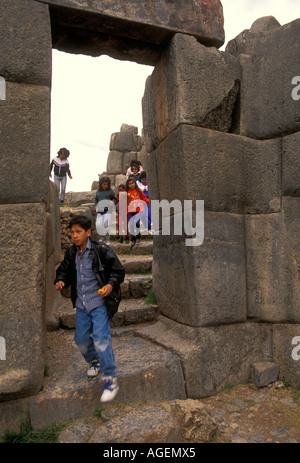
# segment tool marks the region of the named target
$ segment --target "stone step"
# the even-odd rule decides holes
[[[121,290],[123,299],[138,298],[146,297],[148,292],[152,287],[152,274],[144,275],[134,274],[126,275],[124,281],[121,285]]]
[[[119,257],[120,260],[125,269],[126,274],[141,273],[150,273],[152,270],[152,266],[153,256],[151,255],[124,255],[120,254]]]
[[[112,327],[143,323],[156,320],[159,312],[157,305],[145,303],[145,298],[138,298],[136,299],[126,299],[121,301],[118,312],[114,316],[112,320]],[[61,328],[71,329],[75,329],[76,323],[76,312],[73,308],[71,303],[68,303],[59,314],[59,320]]]
[[[45,380],[43,390],[38,394],[28,399],[28,412],[33,429],[39,429],[58,422],[92,416],[96,409],[100,407],[100,399],[102,387],[101,375],[91,380],[86,377],[87,365],[74,342],[74,330],[60,330],[47,334],[47,364],[49,375]],[[134,336],[128,331],[117,330],[113,336],[113,344],[118,372],[120,389],[114,403],[133,403],[166,401],[176,399],[186,399],[184,378],[180,360],[176,354],[138,336]]]
[[[153,240],[148,238],[143,239],[143,236],[140,243],[133,246],[131,244],[120,244],[119,242],[115,241],[111,241],[110,247],[118,256],[129,255],[152,255],[153,253]]]

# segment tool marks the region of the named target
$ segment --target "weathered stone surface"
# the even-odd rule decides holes
[[[28,398],[15,400],[5,401],[0,401],[0,436],[2,437],[8,430],[11,431],[19,432],[20,428],[20,423],[25,421],[28,417]]]
[[[70,191],[66,193],[65,198],[66,203],[71,207],[76,207],[87,204],[94,204],[95,197],[96,193],[97,190],[90,190],[92,191],[82,192],[74,192]]]
[[[204,221],[205,225],[205,236],[203,244],[199,246],[187,247],[183,237],[158,235],[154,237],[153,274],[153,289],[156,296],[158,305],[162,313],[177,322],[192,326],[203,326],[217,324],[233,323],[245,321],[246,317],[246,286],[244,238],[244,217],[236,215],[223,213],[205,213]]]
[[[60,210],[58,190],[54,182],[49,181],[49,185],[47,205],[47,212],[49,215],[49,230],[47,226],[47,245],[49,249],[50,254],[54,254],[55,264],[59,263],[60,256],[61,252],[61,238],[60,215]],[[50,252],[51,247],[52,251]]]
[[[222,133],[211,130],[185,125],[181,125],[166,138],[152,154],[155,158],[157,180],[152,174],[149,178],[149,189],[151,189],[152,199],[166,200],[170,202],[176,199],[180,200],[182,205],[184,200],[204,200],[204,209],[210,211],[254,214],[275,212],[280,209],[281,185],[281,176],[280,139],[261,141],[235,135]],[[159,190],[155,189],[155,185],[159,185]]]
[[[123,172],[123,153],[119,151],[114,150],[109,152],[107,160],[107,167],[106,169],[109,174],[113,173],[117,174],[118,173]]]
[[[174,128],[183,123],[204,127],[226,132],[230,131],[232,124],[232,115],[239,87],[239,81],[241,76],[240,65],[237,58],[213,48],[208,48],[197,42],[195,38],[176,33],[168,48],[155,68],[151,76],[147,79],[145,93],[143,99],[143,118],[145,143],[147,151],[151,152]]]
[[[111,151],[130,152],[132,151],[135,152],[137,151],[138,138],[137,137],[137,128],[133,126],[125,126],[123,125],[120,132],[116,132],[111,135],[110,146]]]
[[[280,367],[272,362],[257,362],[252,365],[251,374],[251,379],[257,387],[261,387],[266,386],[274,382],[278,379]]]
[[[272,16],[266,16],[258,19],[252,24],[251,29],[252,31],[259,32],[264,32],[269,31],[276,28],[281,27],[281,24]]]
[[[51,27],[48,6],[31,0],[2,0],[0,6],[0,22],[1,26],[0,35],[1,50],[0,59],[0,75],[10,82],[19,82],[31,84],[45,85],[50,87],[51,83]],[[37,153],[38,144],[33,144],[35,147],[33,155]],[[34,112],[36,112],[39,106],[37,106]]]
[[[245,217],[247,268],[248,310],[248,317],[261,321],[277,323],[285,321],[299,323],[300,319],[299,307],[300,301],[299,273],[300,259],[299,247],[300,207],[300,198],[282,197],[282,213],[263,215],[249,215]]]
[[[294,134],[289,136],[283,137],[282,142],[282,194],[288,196],[295,196],[300,197],[300,131]]]
[[[136,332],[142,336],[161,345],[177,354],[182,362],[188,398],[196,399],[209,396],[221,390],[228,384],[237,385],[249,380],[252,363],[272,360],[272,326],[267,324],[245,323],[239,323],[230,325],[216,326],[208,328],[197,328],[177,323],[165,317],[160,317],[155,324],[144,327],[137,327]],[[280,364],[277,358],[276,363]]]
[[[243,135],[259,139],[265,139],[295,132],[300,130],[299,108],[299,101],[295,101],[292,97],[292,78],[299,75],[298,63],[300,56],[300,46],[298,38],[300,33],[300,18],[284,26],[263,32],[254,28],[243,32],[233,40],[229,42],[226,48],[227,52],[239,58],[242,68],[242,79],[240,95],[240,114],[238,131]]]
[[[151,256],[134,256],[130,255],[128,256],[119,256],[121,262],[125,270],[126,274],[131,273],[140,273],[151,272],[152,268],[152,263],[153,257]]]
[[[150,405],[137,409],[133,409],[125,414],[105,424],[105,426],[99,427],[90,440],[90,443],[177,443],[180,439],[180,426],[176,421],[164,407],[159,404],[157,405]]]
[[[105,422],[101,425],[85,420],[81,420],[71,425],[59,435],[59,443],[78,443],[82,442],[97,443],[191,443],[209,443],[219,427],[201,402],[189,399],[184,401],[179,400],[143,405],[136,407],[127,406],[123,409],[107,409],[101,415]],[[176,449],[176,455],[182,457],[187,456],[187,449]],[[165,449],[168,455],[171,449]]]
[[[224,22],[222,6],[220,0],[177,0],[176,3],[163,0],[158,0],[145,2],[135,1],[114,0],[91,2],[87,0],[80,1],[74,0],[41,0],[41,2],[49,4],[52,27],[53,47],[66,51],[94,55],[107,54],[118,59],[125,59],[148,64],[155,64],[159,57],[166,42],[177,32],[184,33],[195,36],[201,42],[210,46],[221,46],[224,42]]]
[[[1,268],[0,285],[6,291],[2,291],[0,317],[0,335],[6,340],[6,360],[0,362],[0,400],[6,400],[18,397],[23,397],[37,392],[42,385],[44,368],[44,337],[45,333],[44,324],[44,268],[45,204],[19,204],[17,205],[1,205],[1,251],[0,264]],[[13,235],[8,231],[13,229]]]
[[[300,351],[299,346],[300,326],[299,324],[274,324],[273,327],[274,362],[280,366],[280,378],[285,380],[290,383],[294,387],[299,387],[300,383]]]
[[[89,382],[86,375],[87,365],[74,343],[74,336],[73,332],[66,332],[60,339],[59,344],[54,344],[52,348],[61,352],[51,356],[51,340],[48,341],[48,355],[47,364],[49,368],[50,376],[44,380],[44,388],[37,395],[30,397],[28,402],[30,419],[34,429],[38,429],[53,423],[86,416],[91,416],[95,410],[99,407],[102,390],[102,382],[100,376]],[[137,403],[143,401],[161,401],[186,398],[184,380],[180,362],[175,354],[138,337],[113,336],[113,344],[119,378],[120,388],[115,403]],[[55,363],[55,356],[60,355],[59,369]]]
[[[1,103],[0,110],[1,125],[0,130],[0,155],[1,171],[0,194],[2,203],[46,202],[48,196],[50,129],[50,89],[46,87],[19,84],[7,82],[6,89],[6,101]]]
[[[184,401],[178,400],[170,403],[171,409],[171,413],[180,425],[181,433],[180,442],[189,443],[209,443],[218,429],[216,422],[205,408],[205,405],[199,401],[188,399]]]

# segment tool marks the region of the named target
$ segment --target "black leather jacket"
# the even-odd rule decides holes
[[[119,304],[121,300],[121,293],[120,284],[124,281],[125,275],[125,270],[115,253],[104,243],[91,240],[91,248],[90,252],[93,258],[92,267],[94,273],[99,283],[99,288],[107,284],[111,284],[113,289],[110,295],[105,298],[105,302],[110,319],[117,312]],[[74,307],[76,306],[77,294],[77,281],[76,260],[77,247],[73,244],[66,252],[63,260],[57,269],[54,284],[59,281],[63,281],[65,283],[65,287],[71,286],[71,299]]]

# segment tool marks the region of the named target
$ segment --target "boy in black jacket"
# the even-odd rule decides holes
[[[101,401],[106,402],[114,399],[119,389],[116,374],[115,362],[110,331],[110,320],[118,308],[121,297],[120,284],[124,281],[125,271],[117,256],[106,244],[94,241],[90,238],[91,234],[91,220],[85,216],[79,215],[72,218],[69,224],[71,237],[74,244],[66,251],[64,259],[56,271],[55,288],[60,290],[71,285],[71,297],[73,305],[76,309],[76,319],[75,342],[85,359],[89,363],[88,376],[96,376],[100,371],[104,373],[104,384]]]

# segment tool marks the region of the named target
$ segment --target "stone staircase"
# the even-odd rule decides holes
[[[114,403],[133,404],[164,401],[176,399],[186,399],[185,384],[180,360],[176,352],[167,349],[143,336],[138,330],[155,324],[160,311],[157,304],[147,303],[147,295],[152,287],[152,256],[153,242],[151,238],[145,237],[140,244],[133,247],[112,242],[111,247],[119,257],[126,270],[126,276],[122,288],[123,299],[117,312],[112,321],[112,337],[119,377],[120,390]],[[75,313],[69,300],[66,296],[66,305],[60,313],[60,329],[47,333],[47,369],[49,373],[45,378],[43,390],[37,395],[29,398],[29,413],[33,430],[62,421],[92,416],[96,409],[100,407],[100,399],[102,387],[101,375],[93,379],[87,379],[87,365],[74,343]]]

